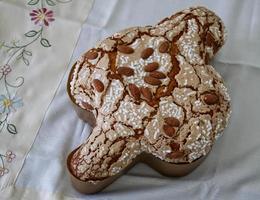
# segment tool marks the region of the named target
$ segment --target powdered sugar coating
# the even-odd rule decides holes
[[[72,158],[71,168],[75,176],[82,180],[88,180],[92,181],[102,179],[116,174],[127,167],[133,160],[144,152],[149,153],[166,162],[175,163],[189,163],[205,155],[209,152],[217,137],[221,135],[228,122],[230,115],[230,98],[221,77],[212,66],[208,65],[208,61],[224,43],[224,26],[220,19],[212,12],[202,7],[187,9],[164,20],[154,27],[135,27],[119,32],[99,43],[94,50],[99,54],[93,61],[82,56],[77,63],[72,72],[70,79],[70,94],[78,106],[93,113],[96,118],[96,126],[87,141],[81,145]],[[151,63],[157,63],[159,68],[154,70],[162,73],[164,78],[155,78],[157,83],[146,81],[144,77],[152,77],[151,72],[144,69]],[[103,90],[97,91],[93,85],[94,78],[100,80],[104,86]],[[154,52],[146,58],[141,57],[142,52],[148,48],[152,48]],[[167,125],[167,118],[174,119],[177,125]],[[161,51],[160,47],[165,41],[169,45],[168,49]],[[143,92],[143,87],[151,93],[151,100]],[[129,71],[119,73],[118,69],[126,67]],[[208,97],[210,103],[205,102]],[[212,101],[212,95],[216,97]],[[130,84],[134,85],[131,90]],[[92,110],[86,107],[93,107]]]
[[[196,19],[191,19],[187,21],[187,32],[182,35],[178,41],[177,44],[179,48],[180,52],[180,54],[184,56],[187,61],[191,64],[202,64],[204,63],[200,55],[200,48],[199,43],[201,39],[199,35],[199,28],[197,22],[194,20]]]
[[[122,100],[118,109],[114,114],[114,116],[116,120],[125,124],[132,127],[134,129],[140,129],[144,128],[143,123],[143,118],[149,115],[154,109],[145,102],[143,102],[139,105],[137,105],[131,101],[129,96],[128,96],[123,100]]]

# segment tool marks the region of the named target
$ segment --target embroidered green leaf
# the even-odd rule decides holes
[[[2,129],[3,129],[4,125],[5,125],[3,121],[0,121],[0,134]]]
[[[51,46],[48,40],[44,38],[42,38],[40,42],[42,46],[46,47],[50,47]]]
[[[0,49],[4,46],[4,42],[2,41],[0,41]]]
[[[38,0],[31,0],[26,4],[31,5],[35,5],[40,1]]]
[[[8,47],[8,49],[6,51],[7,53],[11,53],[12,49],[13,50],[15,49],[12,47]]]
[[[18,46],[16,44],[20,41],[12,40],[11,43],[14,47]]]
[[[53,6],[57,4],[52,0],[46,0],[46,2],[49,6]]]
[[[38,32],[34,30],[32,30],[26,33],[25,34],[26,37],[34,37]]]
[[[29,60],[23,56],[22,58],[24,63],[28,66],[29,66]]]
[[[32,52],[30,51],[24,50],[24,54],[29,55],[27,56],[32,56]]]
[[[18,60],[22,58],[23,56],[23,54],[21,52],[16,58],[16,60]]]
[[[7,129],[9,133],[13,134],[17,134],[17,130],[14,124],[7,124]]]

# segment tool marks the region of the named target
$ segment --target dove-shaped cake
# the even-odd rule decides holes
[[[93,193],[101,190],[111,183],[137,162],[144,162],[163,174],[171,176],[180,176],[185,175],[197,167],[209,152],[215,141],[222,133],[228,122],[230,115],[230,98],[221,76],[209,63],[211,59],[225,42],[226,37],[224,25],[220,18],[213,12],[203,7],[194,7],[182,11],[164,19],[155,26],[135,27],[118,32],[102,41],[82,55],[72,68],[68,80],[68,92],[71,100],[79,116],[93,126],[93,131],[83,144],[82,144],[69,155],[67,162],[73,184],[80,191],[86,193]]]

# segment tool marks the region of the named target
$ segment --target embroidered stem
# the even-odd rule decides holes
[[[8,118],[8,114],[7,113],[4,119],[5,120],[0,121],[0,127],[1,125],[0,132],[1,134],[2,130],[5,126]]]
[[[12,58],[20,51],[22,52],[16,57],[22,57],[25,64],[29,65],[29,64],[26,60],[25,62],[24,52],[26,51],[25,48],[30,45],[36,41],[40,38],[42,38],[43,26],[41,26],[40,30],[36,31],[30,31],[25,34],[25,36],[29,37],[34,37],[34,39],[26,44],[22,45],[18,45],[14,43],[13,46],[8,45],[4,44],[3,43],[3,47],[5,47],[9,50],[6,51],[13,51],[11,50],[16,49],[9,57],[6,63],[7,64],[9,64]],[[31,36],[33,34],[32,33],[35,35]],[[29,35],[30,33],[31,35]],[[27,52],[29,52],[28,50]],[[29,55],[31,55],[30,53]]]
[[[10,170],[6,168],[5,163],[7,162],[11,163],[9,162],[12,162],[13,158],[14,160],[16,156],[12,151],[9,150],[5,152],[7,153],[4,155],[0,153],[0,177],[8,173],[9,171]]]
[[[5,168],[3,157],[6,157],[4,155],[0,154],[0,158],[2,163],[2,168]]]

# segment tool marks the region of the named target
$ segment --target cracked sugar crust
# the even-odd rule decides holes
[[[222,133],[228,122],[230,115],[230,99],[222,78],[208,62],[226,41],[225,29],[221,20],[212,12],[202,7],[197,7],[184,10],[170,17],[163,20],[155,26],[137,27],[130,28],[117,33],[101,42],[94,48],[82,55],[72,70],[72,74],[69,81],[70,85],[69,91],[74,103],[87,111],[92,112],[96,118],[96,124],[90,136],[74,154],[70,163],[73,174],[81,180],[96,181],[116,174],[128,166],[137,157],[144,152],[149,153],[166,162],[175,163],[189,163],[207,154],[216,140]]]

